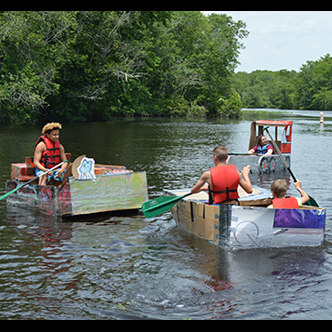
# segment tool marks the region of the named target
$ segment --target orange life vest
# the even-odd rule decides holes
[[[293,209],[299,208],[299,205],[297,199],[294,197],[289,197],[285,198],[275,198],[272,200],[273,204],[273,208]]]
[[[235,165],[223,165],[221,166],[216,166],[210,169],[211,177],[213,186],[213,190],[210,190],[211,193],[213,193],[213,199],[214,203],[219,204],[226,203],[224,202],[235,200],[239,198],[237,190],[239,183],[239,174],[237,170]],[[210,197],[210,203],[212,203],[212,199]]]
[[[35,144],[35,148],[41,141],[44,141],[46,146],[46,150],[43,152],[42,157],[40,162],[45,168],[49,169],[62,162],[61,161],[60,142],[58,141],[54,143],[54,142],[49,139],[46,135],[41,135],[38,139]]]

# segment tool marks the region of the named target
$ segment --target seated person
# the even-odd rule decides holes
[[[36,169],[36,176],[38,176],[42,173],[52,168],[62,162],[66,160],[66,157],[64,147],[60,144],[59,139],[59,131],[62,127],[61,124],[52,122],[45,125],[42,130],[42,136],[40,136],[35,144],[34,161],[34,165]],[[39,185],[46,185],[50,178],[54,178],[55,180],[62,181],[63,173],[65,172],[69,162],[65,162],[62,166],[53,173],[49,172],[39,177]]]
[[[309,201],[309,197],[306,192],[301,189],[301,183],[298,179],[294,184],[295,188],[301,193],[301,197],[291,197],[293,196],[286,197],[287,188],[287,184],[285,180],[281,179],[276,179],[271,185],[271,189],[273,196],[272,204],[267,207],[270,208],[280,208],[291,209],[298,208],[304,204]]]
[[[274,150],[271,144],[268,143],[267,139],[264,135],[260,135],[258,138],[257,143],[258,144],[248,151],[248,154],[253,154],[257,153],[257,155],[272,155],[274,151]]]
[[[197,193],[201,191],[209,191],[209,204],[236,204],[239,197],[237,190],[239,184],[247,193],[251,194],[253,190],[249,177],[250,165],[244,167],[241,174],[237,169],[235,165],[226,165],[226,161],[228,157],[228,149],[224,146],[221,145],[213,150],[213,159],[215,166],[208,171],[204,172],[200,179],[191,190],[191,193]]]

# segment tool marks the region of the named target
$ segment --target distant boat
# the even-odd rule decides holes
[[[253,121],[251,125],[249,144],[248,150],[252,149],[257,143],[258,137],[263,134],[263,126],[269,126],[271,130],[271,134],[274,134],[274,138],[274,139],[280,150],[287,164],[290,166],[292,130],[292,121],[283,121],[261,120]],[[253,175],[274,173],[281,172],[288,172],[287,169],[278,154],[274,154],[266,156],[243,153],[230,153],[229,157],[226,163],[235,165],[240,170],[245,166],[250,164]],[[282,133],[278,135],[278,128],[282,128]],[[274,133],[272,129],[274,127],[275,128]]]

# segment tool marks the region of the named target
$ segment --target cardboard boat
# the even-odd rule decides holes
[[[263,127],[269,126],[271,130],[271,134],[274,135],[274,140],[278,146],[286,162],[290,166],[291,158],[292,121],[283,121],[261,120],[253,121],[251,125],[249,144],[248,150],[252,149],[257,143],[258,136],[263,134]],[[235,165],[240,171],[245,165],[250,165],[253,175],[274,173],[281,172],[288,172],[283,162],[278,154],[274,154],[266,156],[261,156],[244,153],[234,153],[229,155],[229,157],[226,163]]]
[[[297,209],[282,209],[266,208],[271,202],[266,190],[254,186],[254,194],[248,195],[239,187],[239,206],[233,205],[208,205],[208,194],[203,192],[189,196],[178,202],[171,210],[177,226],[200,238],[229,249],[271,248],[292,247],[315,247],[323,245],[326,214],[325,208],[304,206]],[[187,190],[165,190],[166,195],[176,195],[181,196],[191,191]]]
[[[77,171],[80,165],[74,168],[72,173],[65,177],[62,182],[52,180],[47,186],[39,186],[37,180],[23,187],[7,197],[7,204],[14,205],[29,209],[36,210],[48,215],[59,216],[73,216],[113,211],[131,210],[140,209],[143,203],[148,200],[146,172],[135,172],[128,170],[123,166],[117,166],[96,164],[92,163],[90,169],[85,169],[86,172],[80,177]],[[11,179],[6,181],[6,192],[10,191],[35,177],[32,157],[26,157],[26,163],[13,163],[11,166]],[[67,159],[70,160],[70,154],[67,154]],[[80,158],[82,162],[88,159]]]

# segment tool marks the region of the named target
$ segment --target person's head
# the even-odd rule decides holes
[[[263,147],[264,146],[268,143],[266,136],[262,135],[260,135],[257,140],[257,145],[259,145]]]
[[[44,126],[42,130],[42,134],[47,136],[51,141],[56,142],[59,140],[59,130],[63,128],[62,127],[60,123],[56,123],[52,122],[53,123],[48,123]]]
[[[279,198],[283,198],[286,196],[287,188],[287,182],[283,179],[278,179],[274,181],[273,181],[271,185],[271,189],[273,196]]]
[[[226,162],[226,161],[228,157],[228,150],[226,146],[221,145],[217,147],[213,150],[214,161],[215,160],[217,162]]]

